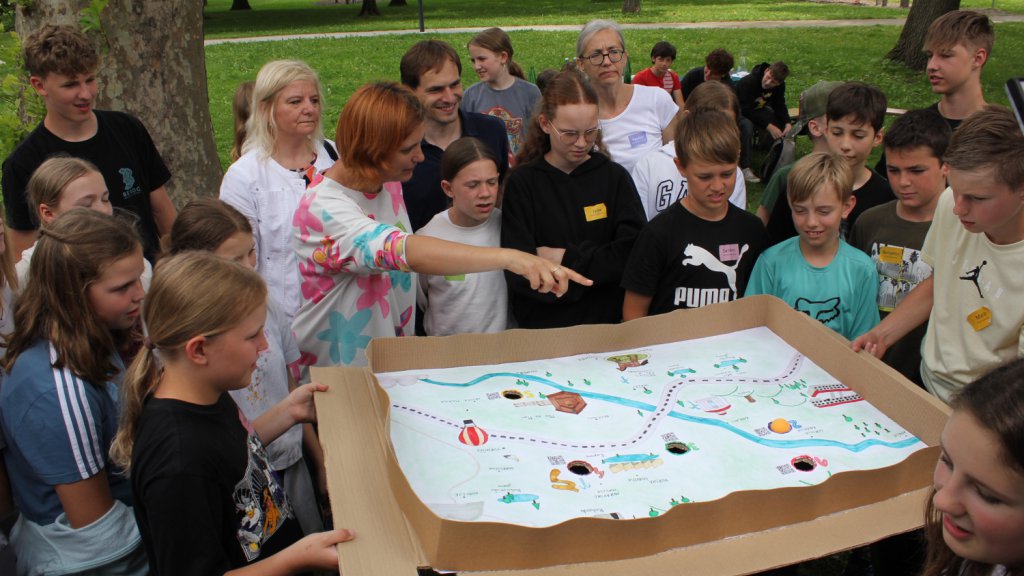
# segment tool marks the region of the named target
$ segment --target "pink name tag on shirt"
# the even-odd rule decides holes
[[[719,245],[719,260],[722,262],[739,260],[740,255],[738,244]]]

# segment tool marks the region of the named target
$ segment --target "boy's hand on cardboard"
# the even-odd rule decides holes
[[[871,330],[853,340],[851,347],[853,351],[858,352],[862,350],[880,359],[881,359],[887,349],[887,347],[880,333],[875,330]]]

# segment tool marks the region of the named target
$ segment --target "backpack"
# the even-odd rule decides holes
[[[792,125],[790,130],[785,136],[774,141],[771,145],[762,164],[758,175],[762,181],[768,182],[779,167],[793,163],[795,160],[795,137],[803,128],[802,123],[797,122]]]

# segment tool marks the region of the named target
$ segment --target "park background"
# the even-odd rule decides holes
[[[439,38],[453,44],[463,57],[463,87],[477,81],[464,46],[477,30],[493,25],[509,29],[517,60],[528,72],[559,67],[573,55],[578,28],[592,18],[613,18],[627,26],[624,31],[633,74],[649,65],[648,50],[658,40],[669,40],[679,49],[673,69],[681,75],[689,68],[702,65],[705,53],[722,46],[752,67],[763,61],[785,60],[793,71],[787,82],[788,106],[796,107],[800,91],[820,80],[859,80],[875,84],[887,94],[890,107],[910,109],[927,106],[936,101],[922,72],[885,58],[898,39],[909,10],[895,3],[886,7],[843,0],[811,1],[791,0],[642,0],[640,13],[624,14],[622,0],[423,0],[426,31],[420,32],[417,0],[402,6],[383,0],[377,3],[380,16],[359,16],[365,0],[346,5],[343,0],[247,0],[251,10],[231,10],[244,0],[208,0],[201,9],[208,105],[216,156],[205,178],[190,177],[187,157],[172,152],[177,140],[189,137],[177,126],[167,135],[154,117],[131,107],[131,96],[120,95],[126,107],[145,121],[176,175],[169,189],[177,204],[197,195],[216,195],[219,180],[214,173],[227,167],[232,134],[231,99],[237,84],[253,78],[266,61],[283,58],[303,59],[319,72],[324,87],[323,124],[327,137],[332,137],[341,107],[358,86],[373,80],[398,80],[398,63],[406,48],[422,38]],[[5,30],[0,38],[0,157],[5,157],[42,116],[42,104],[26,85],[27,76],[20,67],[18,37],[13,31],[15,7],[40,11],[46,3],[81,6],[77,18],[101,47],[116,41],[121,22],[115,14],[140,0],[49,0],[0,0],[0,18]],[[986,11],[997,23],[995,46],[982,76],[986,100],[993,103],[1008,104],[1003,86],[1008,77],[1024,75],[1024,0],[919,0]],[[751,185],[748,209],[756,211],[762,185]],[[105,85],[101,76],[100,105],[104,105]],[[799,138],[798,147],[809,148],[806,138]],[[329,34],[353,34],[346,37],[324,37]]]
[[[578,28],[592,18],[614,18],[628,27],[624,31],[633,74],[647,66],[650,47],[659,40],[670,40],[679,50],[673,69],[679,74],[702,64],[705,53],[722,46],[752,66],[763,61],[785,60],[793,71],[786,84],[789,107],[796,107],[800,91],[820,80],[859,80],[875,84],[887,94],[890,107],[909,109],[928,106],[936,101],[923,72],[885,59],[899,38],[908,9],[895,5],[885,7],[845,0],[643,0],[638,14],[623,14],[623,0],[423,0],[426,32],[420,33],[417,0],[407,0],[406,6],[391,6],[395,0],[379,0],[380,16],[359,16],[362,3],[345,4],[343,0],[248,0],[251,10],[230,10],[233,0],[0,0],[0,158],[5,158],[43,116],[42,103],[27,85],[27,75],[21,67],[14,15],[17,8],[37,10],[59,4],[74,9],[60,20],[80,23],[102,48],[105,66],[118,54],[108,48],[127,32],[137,47],[158,44],[147,65],[161,67],[160,41],[189,30],[183,22],[165,21],[168,30],[122,31],[124,10],[143,12],[156,5],[195,4],[199,67],[205,67],[205,78],[185,79],[202,93],[191,105],[209,109],[211,145],[206,149],[191,144],[198,137],[179,126],[171,108],[185,100],[176,92],[155,103],[150,92],[132,92],[130,83],[100,83],[101,105],[133,112],[145,121],[174,172],[170,193],[179,206],[192,197],[217,195],[220,172],[230,164],[231,100],[238,83],[253,79],[265,61],[284,58],[303,59],[319,72],[324,89],[323,122],[327,137],[332,137],[341,107],[358,86],[373,80],[398,80],[398,61],[407,48],[423,38],[438,38],[453,44],[463,57],[463,86],[468,87],[478,80],[469,63],[465,45],[477,30],[494,25],[509,29],[517,60],[528,72],[560,67],[566,58],[573,57]],[[1008,78],[1024,74],[1024,0],[918,0],[986,12],[997,22],[995,46],[982,76],[985,99],[991,103],[1008,104],[1003,86]],[[843,572],[846,554],[801,565],[800,576],[829,576]],[[194,163],[175,149],[194,147],[200,160],[212,155],[205,176],[192,175]],[[763,185],[750,185],[748,210],[756,211]],[[798,148],[810,149],[806,138],[798,138]],[[357,36],[341,38],[322,37],[342,33]],[[321,37],[277,38],[294,35],[317,35]]]

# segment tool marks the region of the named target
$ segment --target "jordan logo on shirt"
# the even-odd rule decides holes
[[[980,298],[985,298],[980,288],[979,279],[981,273],[981,269],[988,263],[984,259],[981,264],[965,273],[964,275],[959,277],[959,279],[973,282],[978,292]]]

